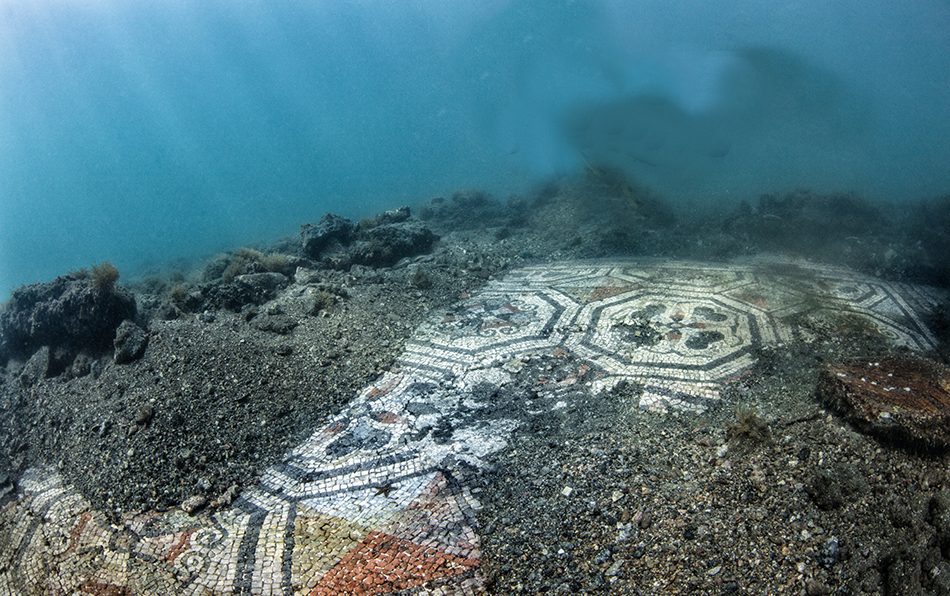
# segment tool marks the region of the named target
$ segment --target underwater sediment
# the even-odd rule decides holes
[[[900,277],[894,259],[825,264],[792,255],[757,254],[750,228],[776,225],[770,201],[722,227],[678,221],[659,205],[625,201],[631,189],[599,178],[579,187],[600,189],[604,200],[567,198],[578,186],[544,191],[527,203],[500,204],[483,195],[465,194],[420,209],[421,221],[399,209],[358,224],[330,218],[304,229],[300,240],[214,259],[196,276],[136,283],[136,310],[108,323],[115,342],[35,346],[22,339],[8,345],[2,386],[4,475],[0,531],[0,579],[7,590],[161,593],[208,589],[215,593],[564,590],[827,591],[846,584],[865,591],[944,590],[949,502],[945,451],[932,439],[923,449],[900,433],[870,436],[826,405],[822,379],[859,359],[895,363],[945,354],[946,290]],[[91,281],[79,274],[30,291],[34,304],[61,304],[71,283],[79,297],[93,291]],[[458,212],[486,211],[487,228],[456,225]],[[56,319],[16,296],[6,312]],[[732,247],[717,261],[695,259],[714,242]],[[935,365],[931,390],[947,392],[944,370]],[[575,217],[614,205],[621,217]],[[890,405],[900,425],[913,402]]]

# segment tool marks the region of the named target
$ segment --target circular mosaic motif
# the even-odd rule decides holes
[[[658,372],[668,375],[677,370],[689,372],[688,378],[694,378],[697,371],[708,373],[703,378],[716,377],[716,371],[732,360],[742,357],[759,342],[758,325],[754,315],[711,300],[688,300],[666,295],[625,296],[607,305],[591,309],[587,331],[574,340],[575,349],[582,355],[599,363],[612,372],[643,378]]]

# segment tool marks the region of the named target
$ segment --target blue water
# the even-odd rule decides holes
[[[0,297],[16,286],[107,259],[132,274],[152,265],[287,234],[330,209],[351,217],[465,188],[481,187],[505,196],[553,174],[571,173],[588,160],[616,162],[673,201],[719,203],[800,187],[858,192],[877,200],[908,200],[950,192],[950,6],[946,1],[812,0],[785,3],[654,1],[353,1],[0,0]]]

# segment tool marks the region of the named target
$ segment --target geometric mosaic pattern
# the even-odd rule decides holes
[[[936,341],[919,316],[933,308],[940,296],[931,289],[877,280],[845,270],[769,262],[739,266],[660,261],[639,263],[570,264],[527,268],[510,274],[504,281],[490,285],[478,296],[421,330],[424,340],[410,342],[402,362],[437,378],[455,375],[476,361],[482,365],[528,352],[563,347],[609,374],[608,383],[630,378],[645,385],[643,408],[702,409],[705,400],[717,398],[720,385],[752,366],[754,354],[759,348],[779,346],[793,339],[809,339],[807,330],[794,325],[799,319],[847,315],[858,316],[891,342],[924,352],[936,348]]]
[[[479,504],[472,488],[487,455],[505,449],[513,431],[532,415],[570,405],[565,397],[571,390],[595,394],[627,379],[643,386],[640,407],[660,413],[671,409],[699,411],[715,403],[723,386],[750,368],[759,350],[793,341],[821,340],[823,328],[831,335],[842,316],[856,317],[891,342],[925,352],[937,342],[921,317],[941,298],[934,290],[878,280],[843,270],[783,263],[717,265],[664,261],[567,263],[519,269],[454,307],[442,311],[418,329],[395,367],[362,392],[341,412],[269,470],[228,508],[194,518],[179,510],[128,516],[114,526],[49,469],[31,468],[0,510],[0,593],[159,594],[319,594],[425,591],[429,593],[473,593],[481,590],[479,541],[475,516]],[[537,378],[538,397],[529,408],[498,412],[491,389],[509,384],[523,362],[534,357],[556,358],[568,372],[555,379]]]

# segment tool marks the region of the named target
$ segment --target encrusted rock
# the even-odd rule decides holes
[[[4,475],[0,475],[0,502],[6,497],[14,492],[15,488],[14,484],[7,475],[3,474]]]
[[[376,267],[383,267],[392,265],[403,258],[417,255],[429,252],[439,237],[419,222],[403,222],[403,223],[379,225],[361,234],[359,242],[355,244],[352,253],[352,263]]]
[[[829,569],[835,565],[838,562],[839,558],[840,545],[837,537],[832,537],[825,542],[825,543],[817,556],[818,561],[821,566]]]
[[[229,506],[238,496],[240,492],[239,485],[233,484],[211,504],[216,507],[222,507]]]
[[[805,490],[819,508],[823,510],[832,510],[840,507],[850,501],[854,495],[864,493],[868,487],[867,481],[860,469],[853,465],[845,462],[837,462],[829,468],[819,468],[814,470],[810,478],[806,483]]]
[[[148,343],[148,333],[143,329],[129,320],[122,322],[116,331],[116,335],[114,341],[114,361],[118,364],[126,364],[138,359],[144,354]]]
[[[248,288],[261,295],[271,295],[284,287],[289,283],[289,279],[282,274],[274,272],[259,273],[242,275],[235,278],[236,282]]]
[[[483,192],[477,191],[462,191],[454,194],[449,201],[441,197],[433,199],[424,207],[419,212],[422,219],[438,224],[443,229],[470,229],[484,226],[489,227],[504,225],[510,222],[515,213],[511,212],[504,203]]]
[[[936,529],[938,541],[950,549],[950,489],[944,489],[933,497],[929,505],[930,521],[931,525]]]
[[[135,299],[130,293],[112,284],[97,283],[95,279],[85,272],[59,277],[48,283],[27,285],[15,290],[11,299],[0,313],[0,336],[4,337],[10,355],[29,355],[42,346],[49,346],[54,353],[59,348],[75,353],[83,348],[94,352],[108,349],[115,335],[115,330],[123,320],[134,318],[136,311]]]
[[[352,237],[355,227],[352,222],[342,217],[328,213],[316,224],[306,224],[301,227],[301,240],[304,254],[313,258],[318,258],[327,249],[333,246],[347,243]]]
[[[205,285],[203,290],[207,297],[205,307],[225,308],[234,311],[241,311],[246,305],[260,305],[275,297],[279,291],[289,285],[290,279],[281,273],[273,272],[262,272],[236,276],[232,282],[220,284],[214,283]],[[208,318],[202,315],[202,320]]]
[[[280,335],[288,335],[299,325],[298,321],[287,315],[280,314],[276,315],[267,315],[255,318],[252,323],[252,326],[262,331],[266,331]]]
[[[81,377],[90,374],[93,370],[95,362],[90,356],[84,353],[79,353],[73,361],[70,367],[70,374],[75,378]]]
[[[817,392],[824,401],[861,429],[886,439],[913,443],[938,448],[950,447],[950,369],[922,357],[905,356],[876,362],[856,361],[832,365],[824,370]]]

